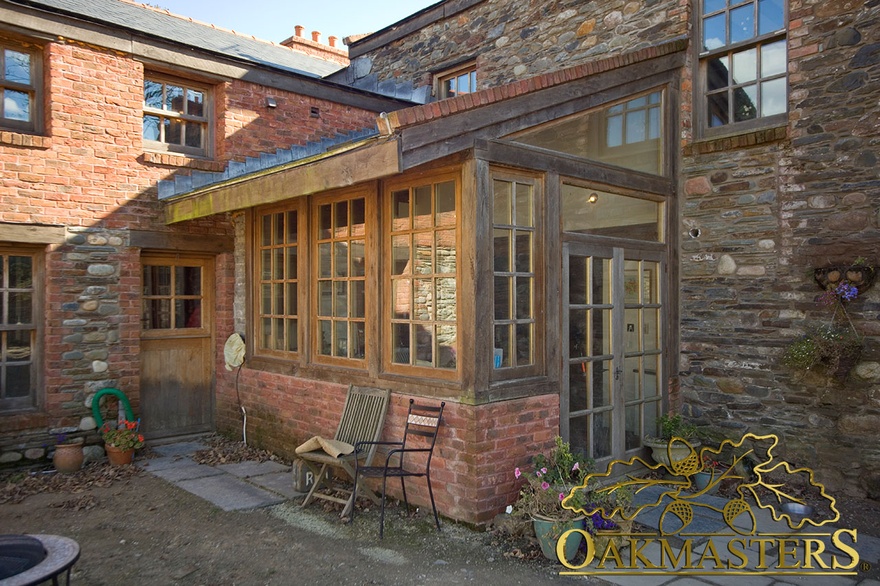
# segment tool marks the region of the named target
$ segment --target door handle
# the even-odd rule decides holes
[[[622,375],[623,370],[619,367],[617,367],[616,369],[615,367],[614,374],[615,380],[619,380],[621,373]]]

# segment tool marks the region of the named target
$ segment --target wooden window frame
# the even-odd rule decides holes
[[[302,358],[305,341],[305,333],[308,321],[303,309],[306,305],[308,287],[303,285],[307,281],[308,251],[306,230],[308,226],[306,198],[298,198],[279,206],[258,209],[253,215],[253,253],[254,257],[252,289],[253,309],[254,353],[259,356],[275,357],[296,360]],[[293,320],[297,322],[296,350],[269,348],[264,346],[264,319],[273,319]],[[295,213],[298,221],[295,241],[289,241],[286,237],[284,243],[263,244],[263,218],[280,215],[288,222],[290,213]],[[270,271],[270,278],[263,279],[263,250],[284,250],[296,247],[297,270],[295,275],[290,275],[285,257],[285,271],[283,277],[273,279]],[[272,311],[264,312],[262,290],[263,285],[281,285],[285,296],[289,295],[288,285],[296,283],[296,312],[289,312],[290,305],[286,296],[283,305],[285,310],[281,313]],[[285,337],[288,342],[289,349],[289,338]]]
[[[711,60],[726,56],[730,64],[733,54],[753,48],[759,53],[761,46],[781,41],[785,42],[787,52],[788,26],[788,0],[784,0],[782,20],[784,25],[781,29],[763,34],[757,34],[747,40],[731,43],[726,39],[724,45],[711,49],[703,49],[704,24],[706,18],[726,13],[728,24],[731,8],[742,8],[744,2],[733,7],[729,6],[711,13],[703,14],[703,2],[697,2],[694,14],[695,21],[694,30],[698,32],[694,44],[698,56],[695,60],[694,109],[696,116],[695,131],[699,139],[710,139],[722,136],[747,132],[784,125],[788,122],[788,99],[789,95],[787,66],[783,73],[763,76],[758,65],[755,79],[743,84],[732,83],[725,88],[710,92],[718,94],[727,93],[729,105],[737,88],[750,85],[753,80],[758,92],[756,100],[759,114],[753,119],[741,121],[731,121],[720,126],[710,127],[709,122],[710,115],[708,105],[709,64]],[[786,108],[785,112],[764,116],[760,115],[761,101],[761,82],[782,78],[786,84]],[[751,0],[757,10],[758,0]],[[759,26],[756,14],[754,27]]]
[[[211,257],[187,257],[182,259],[177,255],[162,254],[144,254],[141,264],[141,297],[142,301],[141,314],[141,339],[165,338],[171,333],[178,338],[189,337],[200,337],[210,333],[213,310],[213,290],[214,286],[213,267],[213,261]],[[201,294],[186,294],[178,293],[173,287],[168,295],[160,295],[148,294],[144,291],[143,270],[148,266],[167,266],[172,268],[172,284],[176,278],[173,272],[175,267],[199,267],[201,271]],[[171,328],[148,328],[144,322],[144,303],[151,299],[168,299],[171,303]],[[192,299],[200,299],[200,325],[196,327],[179,326],[176,322],[176,314],[174,308],[174,301],[185,301]]]
[[[4,103],[0,102],[0,128],[6,129],[17,132],[34,133],[40,133],[43,129],[43,109],[44,95],[42,61],[42,48],[29,43],[16,41],[5,38],[0,38],[0,100],[2,100],[6,89],[29,94],[30,119],[25,121],[5,117]],[[30,83],[26,84],[5,80],[5,55],[6,49],[29,55],[31,59],[30,73],[31,77]]]
[[[438,100],[446,99],[477,91],[477,80],[476,76],[477,70],[476,59],[465,63],[461,64],[453,68],[445,70],[434,75],[434,93]],[[464,74],[468,74],[470,83],[472,87],[469,91],[465,92],[454,91],[451,95],[446,87],[446,81],[455,80]]]
[[[0,245],[0,263],[3,275],[0,281],[0,296],[5,297],[11,292],[7,286],[9,273],[7,264],[9,256],[26,256],[32,258],[32,287],[28,289],[20,289],[13,292],[31,292],[31,324],[7,324],[8,315],[0,315],[0,374],[5,382],[7,362],[19,362],[30,366],[29,394],[25,397],[5,398],[0,395],[0,414],[33,409],[39,407],[41,399],[40,391],[42,387],[41,372],[43,325],[41,318],[44,301],[44,257],[42,249],[31,247],[5,246]],[[16,361],[7,355],[7,334],[14,331],[31,331],[30,356],[28,361]],[[2,307],[6,312],[10,306],[7,300],[3,299]]]
[[[546,306],[545,282],[546,276],[544,212],[540,203],[544,201],[543,180],[539,175],[492,167],[489,171],[489,183],[493,188],[489,195],[492,212],[491,222],[493,233],[496,227],[518,231],[530,231],[532,235],[532,271],[518,271],[514,265],[513,271],[496,271],[493,263],[491,292],[493,313],[492,317],[493,331],[490,338],[493,342],[492,347],[486,350],[492,355],[488,363],[491,367],[490,381],[510,380],[542,375],[545,371],[545,312],[541,309]],[[499,275],[521,276],[530,275],[533,281],[532,295],[532,314],[530,318],[497,320],[495,316],[495,293],[494,278]],[[533,328],[533,363],[494,368],[494,335],[495,327],[500,324],[515,325],[531,323]],[[512,215],[512,224],[499,223],[494,215],[494,183],[497,180],[531,185],[533,190],[532,199],[533,226],[529,227],[517,225]],[[490,239],[494,245],[494,236]]]
[[[387,334],[383,336],[383,370],[391,374],[453,381],[459,379],[463,364],[461,337],[462,333],[460,288],[461,280],[461,242],[462,184],[461,169],[451,170],[439,170],[402,177],[385,183],[383,192],[385,200],[384,208],[386,220],[383,256],[384,260],[383,275],[384,292],[382,298],[383,312],[382,327],[387,329]],[[445,368],[413,364],[410,357],[410,365],[396,362],[391,358],[396,356],[392,332],[395,324],[409,323],[411,327],[415,324],[429,323],[433,326],[454,323],[442,320],[415,320],[411,314],[409,318],[395,318],[393,311],[394,297],[393,274],[393,236],[427,233],[434,235],[443,230],[455,230],[456,265],[454,273],[438,273],[434,265],[434,272],[422,276],[436,280],[442,278],[454,278],[457,290],[455,315],[456,341],[456,368]],[[435,217],[436,205],[432,211],[432,225],[430,230],[420,230],[412,226],[403,230],[393,231],[393,195],[394,191],[413,190],[419,186],[432,185],[432,203],[434,195],[433,185],[454,181],[456,218],[454,224],[437,226]],[[437,362],[436,339],[432,354],[432,361]],[[432,263],[436,263],[436,254],[432,259]],[[410,280],[416,280],[413,274]]]
[[[183,87],[185,98],[187,90],[194,90],[202,93],[204,97],[203,112],[201,116],[148,106],[145,98],[143,105],[142,137],[144,150],[179,154],[197,158],[211,158],[213,151],[214,124],[213,119],[213,94],[208,84],[186,80],[152,72],[144,72],[144,90],[148,82],[161,84],[164,105],[165,88],[169,85]],[[183,144],[175,144],[166,142],[160,139],[164,134],[164,120],[184,122],[184,134],[186,125],[199,125],[202,129],[202,147],[194,147]],[[147,116],[159,118],[159,130],[160,140],[147,139],[143,127]]]

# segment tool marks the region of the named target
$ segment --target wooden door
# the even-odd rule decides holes
[[[142,430],[147,438],[157,438],[209,431],[213,429],[213,372],[214,356],[212,323],[213,259],[197,256],[146,254],[142,255],[142,304],[140,406]]]

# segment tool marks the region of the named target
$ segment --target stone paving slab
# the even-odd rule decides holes
[[[252,477],[248,479],[250,483],[282,495],[288,499],[293,499],[306,496],[306,493],[297,491],[293,488],[293,481],[291,473],[289,472],[278,472]]]
[[[151,445],[151,450],[161,456],[184,456],[189,457],[195,452],[208,448],[205,444],[199,441],[187,441],[189,442],[184,442],[154,446]]]
[[[247,478],[286,471],[290,472],[290,467],[280,463],[271,461],[260,462],[252,461],[245,461],[245,462],[217,465],[216,468],[240,478]]]
[[[162,456],[162,457],[139,460],[135,459],[135,464],[149,472],[154,472],[167,469],[184,467],[196,464],[191,458],[182,456]]]
[[[259,508],[282,503],[287,499],[250,484],[245,481],[228,474],[218,471],[218,475],[179,481],[174,484],[193,494],[209,501],[225,511],[245,510]]]
[[[226,473],[211,466],[196,464],[190,460],[188,465],[182,466],[177,466],[154,471],[151,470],[151,473],[167,481],[174,483],[185,480],[190,480],[200,478],[220,476]]]

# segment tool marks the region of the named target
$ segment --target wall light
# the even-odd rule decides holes
[[[277,103],[275,98],[271,97],[267,97],[266,100],[266,106],[269,108],[275,108],[277,107]]]
[[[589,195],[587,202],[593,204],[597,202],[599,198],[598,194],[594,192]]]

